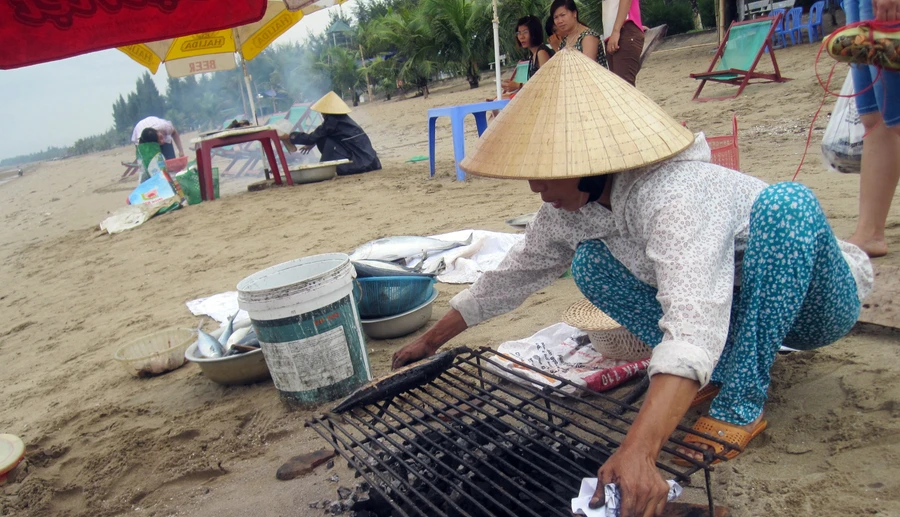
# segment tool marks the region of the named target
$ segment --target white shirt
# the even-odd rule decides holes
[[[569,267],[580,242],[601,238],[613,256],[640,280],[658,289],[657,297],[664,311],[659,324],[664,333],[663,341],[653,349],[649,374],[665,373],[692,379],[707,384],[727,340],[734,285],[739,285],[742,259],[748,240],[751,207],[766,184],[759,179],[709,163],[711,153],[702,132],[687,150],[661,164],[612,175],[611,211],[595,201],[572,213],[545,203],[527,228],[525,238],[513,247],[496,270],[486,272],[469,288],[452,298],[450,305],[460,312],[469,327],[516,308],[531,294],[549,285]],[[855,281],[860,301],[872,290],[874,274],[867,255],[858,247],[838,241]]]
[[[164,135],[164,143],[169,144],[173,143],[172,134],[176,131],[173,125],[170,121],[153,116],[150,116],[138,122],[133,131],[131,139],[136,146],[139,142],[140,136],[144,129],[151,127]]]

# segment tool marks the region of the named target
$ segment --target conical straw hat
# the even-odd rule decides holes
[[[678,154],[693,143],[694,135],[665,112],[652,100],[611,72],[575,50],[565,49],[551,58],[525,85],[493,121],[460,166],[467,173],[488,177],[522,179],[556,179],[608,174],[654,164]]]
[[[325,95],[313,104],[310,109],[323,114],[347,114],[351,112],[351,109],[335,92],[331,91]]]
[[[621,328],[621,325],[612,318],[595,306],[588,299],[583,299],[570,306],[562,316],[562,321],[569,325],[585,331],[606,331]]]

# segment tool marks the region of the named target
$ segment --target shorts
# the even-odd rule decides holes
[[[880,112],[887,126],[892,127],[900,125],[900,72],[882,70],[879,78],[879,69],[873,66],[859,65],[854,64],[850,67],[856,93],[868,89],[855,97],[858,113],[863,114]],[[844,0],[843,5],[846,15],[846,20],[848,24],[860,21],[874,19],[872,4],[872,0]]]
[[[165,159],[168,160],[174,159],[176,156],[174,147],[172,143],[161,144],[161,151]]]

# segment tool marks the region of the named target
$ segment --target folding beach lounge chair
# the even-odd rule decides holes
[[[134,174],[139,170],[140,166],[137,161],[127,162],[122,161],[121,165],[127,168],[123,173],[120,179],[123,179],[129,177]]]
[[[716,53],[707,72],[693,74],[689,77],[702,80],[692,100],[701,102],[736,98],[753,79],[759,82],[784,82],[790,79],[782,77],[772,47],[772,41],[775,28],[781,17],[780,14],[774,17],[759,18],[749,21],[732,23]],[[733,96],[717,97],[700,97],[701,91],[708,81],[713,81],[738,86],[737,92]],[[755,71],[762,56],[767,50],[774,68],[774,73],[764,73]]]

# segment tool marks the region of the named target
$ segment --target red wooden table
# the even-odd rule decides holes
[[[241,129],[213,134],[200,140],[196,150],[196,159],[199,178],[201,197],[204,201],[214,199],[214,189],[211,162],[211,152],[213,148],[233,145],[248,142],[259,141],[265,153],[276,184],[281,185],[282,181],[279,172],[278,161],[280,160],[282,170],[288,185],[294,185],[292,180],[277,132],[273,129],[254,130]],[[275,154],[276,150],[278,155],[277,161]]]

